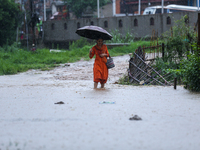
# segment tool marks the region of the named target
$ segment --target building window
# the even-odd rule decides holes
[[[138,20],[136,19],[134,19],[134,26],[138,26]]]
[[[90,25],[94,25],[94,22],[92,21],[91,20]]]
[[[154,25],[154,18],[150,18],[150,25]]]
[[[104,21],[104,27],[107,28],[108,28],[108,21]]]
[[[77,28],[80,28],[80,22],[77,23]]]
[[[54,30],[55,28],[55,24],[53,22],[51,25],[51,29]]]
[[[64,29],[67,30],[67,23],[64,23]]]
[[[119,20],[119,27],[122,28],[123,27],[123,23],[122,20]]]
[[[171,19],[168,15],[167,20],[167,25],[170,25],[171,23]]]

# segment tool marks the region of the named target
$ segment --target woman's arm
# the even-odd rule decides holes
[[[89,52],[89,56],[91,59],[94,55],[94,50],[91,48]]]
[[[105,52],[102,54],[100,54],[100,57],[109,57],[109,55],[108,50],[106,44],[105,47]]]
[[[101,54],[100,53],[100,57],[107,57],[109,56],[105,53]]]

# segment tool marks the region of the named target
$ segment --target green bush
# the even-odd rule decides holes
[[[184,16],[179,20],[177,20],[171,30],[168,31],[163,34],[163,39],[165,42],[166,47],[165,50],[165,55],[166,53],[164,60],[160,58],[159,57],[156,61],[155,66],[159,71],[161,69],[163,73],[170,73],[172,74],[171,78],[172,80],[175,76],[176,77],[181,85],[182,83],[186,84],[189,90],[194,91],[200,91],[200,63],[196,48],[196,42],[197,38],[195,32],[187,23],[188,16]]]
[[[178,64],[181,62],[179,61],[185,58],[192,50],[192,46],[196,41],[197,40],[196,33],[192,27],[188,25],[186,20],[188,19],[188,15],[184,16],[179,20],[175,21],[174,25],[171,30],[168,31],[163,34],[163,38],[165,42],[166,47],[165,52],[165,61],[173,61],[177,63]]]
[[[20,5],[16,3],[12,0],[0,0],[0,34],[0,46],[12,44],[16,39],[16,30],[18,25],[22,23],[23,20],[20,19],[21,14],[22,16],[22,12],[19,8]]]
[[[84,47],[86,45],[90,45],[90,44],[87,40],[86,38],[81,37],[80,39],[72,42],[69,47],[69,50],[71,50]]]
[[[121,47],[122,46],[115,47],[111,49],[108,49],[109,52],[111,56],[118,56],[127,54],[135,52],[135,51],[139,46],[143,46],[144,45],[149,46],[150,44],[150,42],[148,41],[138,41],[136,42],[130,43],[130,44],[129,46],[125,46]]]
[[[120,32],[119,34],[119,30],[115,29],[116,30],[113,30],[110,32],[113,38],[110,40],[106,42],[109,43],[129,43],[134,42],[134,38],[135,38],[134,34],[133,34],[129,31],[127,31],[125,36],[123,36]]]
[[[187,88],[192,91],[199,92],[200,92],[200,56],[193,54],[191,55],[189,55],[187,60],[183,60],[181,64],[182,74],[183,72],[183,80],[186,86],[186,88]]]

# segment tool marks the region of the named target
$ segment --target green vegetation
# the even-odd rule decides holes
[[[181,72],[184,84],[186,85],[185,88],[187,88],[192,91],[199,92],[200,90],[200,54],[199,50],[197,51],[196,49],[196,53],[188,55],[188,59],[183,60],[180,65],[180,72]],[[177,72],[179,71],[177,70],[176,70]]]
[[[134,34],[133,34],[129,31],[127,31],[125,36],[123,36],[120,32],[119,34],[119,30],[115,29],[116,30],[113,30],[110,32],[113,38],[109,41],[106,42],[109,43],[130,43],[134,42],[134,38],[135,38]]]
[[[198,48],[197,43],[197,34],[196,30],[195,30],[188,25],[188,18],[189,17],[185,16],[179,20],[175,21],[175,24],[172,28],[172,30],[165,32],[162,37],[162,40],[159,40],[158,43],[164,43],[165,45],[165,57],[163,58],[157,58],[153,66],[157,68],[157,70],[162,70],[163,74],[171,73],[172,75],[170,80],[169,78],[169,81],[174,79],[175,77],[178,79],[178,83],[180,84],[184,84],[186,88],[192,91],[199,92],[200,92],[200,48]],[[119,81],[120,84],[125,84],[129,85],[129,79],[128,75],[124,75]],[[125,39],[125,38],[120,37],[122,36],[117,32],[112,32],[115,34],[114,38],[119,37],[116,39],[122,38],[118,41]],[[146,43],[141,43],[143,41],[140,41],[140,44],[133,48],[133,44],[132,46],[133,50],[137,49],[138,46],[141,45],[150,46],[145,44],[148,44]],[[127,52],[130,51],[126,47]]]
[[[172,79],[175,77],[191,91],[200,91],[200,57],[199,51],[200,51],[197,47],[196,40],[197,42],[196,32],[187,25],[187,15],[180,20],[177,21],[171,31],[165,33],[162,40],[158,41],[159,43],[164,42],[166,46],[165,50],[165,54],[166,54],[164,59],[157,59],[155,65],[158,70],[161,69],[166,73],[173,73]],[[61,50],[64,52],[50,52],[49,49],[37,49],[36,52],[28,51],[27,50],[18,48],[16,42],[9,47],[8,44],[4,44],[4,46],[0,47],[0,75],[15,74],[19,72],[23,72],[31,69],[35,69],[48,70],[53,68],[61,64],[65,63],[78,61],[82,59],[89,60],[88,54],[90,49],[96,42],[89,43],[86,38],[82,38],[74,42],[70,45],[68,50]],[[109,53],[113,56],[117,56],[132,53],[140,46],[150,46],[151,42],[143,40],[137,41],[138,42],[133,41],[134,36],[128,32],[124,38],[117,30],[112,32],[113,37],[112,41],[107,41],[105,42],[122,43],[130,43],[130,45],[121,47],[121,46],[109,49]],[[123,76],[119,82],[122,84],[129,84],[127,76]]]
[[[23,72],[28,70],[31,69],[36,69],[47,70],[52,69],[52,68],[64,63],[70,63],[78,61],[82,59],[87,60],[89,60],[89,50],[95,43],[94,41],[91,45],[85,38],[81,38],[81,39],[76,41],[76,42],[71,43],[69,50],[61,50],[64,52],[50,52],[49,49],[37,49],[36,52],[28,51],[26,49],[22,49],[18,48],[16,43],[10,46],[6,45],[2,47],[0,47],[0,75],[15,74],[19,72]],[[146,41],[137,41],[139,42],[132,43],[128,46],[120,47],[116,47],[112,49],[109,49],[109,53],[113,56],[117,56],[126,54],[131,53],[139,46],[142,45],[147,45],[150,43]]]
[[[74,62],[80,60],[82,57],[85,58],[89,55],[87,53],[89,48],[90,47],[86,46],[81,49],[76,49],[72,51],[56,52],[51,52],[47,49],[39,49],[38,48],[36,52],[26,51],[26,50],[8,47],[7,50],[5,47],[0,49],[0,75],[9,74],[17,74],[15,73],[26,71],[30,69],[37,69],[48,70],[53,68],[51,67],[55,67],[59,65],[58,64],[69,62]]]
[[[21,17],[21,13],[19,8],[17,4],[12,0],[0,0],[0,46],[3,46],[5,44],[9,44],[9,45],[13,43],[16,39],[16,30],[19,23],[22,18]]]
[[[157,59],[156,63],[156,67],[163,70],[163,71],[167,73],[171,73],[178,79],[180,83],[181,83],[187,86],[184,87],[187,88],[192,91],[199,92],[200,90],[200,55],[199,51],[197,44],[197,40],[196,31],[193,29],[187,24],[188,18],[189,17],[185,16],[181,19],[177,21],[176,21],[171,31],[167,32],[163,35],[166,46],[165,53],[165,59]]]
[[[168,31],[167,32],[163,34],[164,40],[166,47],[166,52],[167,54],[165,58],[165,61],[171,61],[178,62],[177,65],[179,65],[179,61],[183,59],[185,59],[185,57],[193,51],[193,49],[192,45],[197,42],[197,38],[196,34],[197,34],[192,27],[188,25],[187,20],[188,22],[188,18],[186,15],[179,20],[175,21],[175,25],[173,26],[172,30]]]
[[[130,45],[128,46],[119,47],[121,46],[117,47],[115,47],[110,50],[109,51],[110,55],[113,56],[118,56],[127,54],[135,52],[135,51],[139,46],[148,45],[151,43],[148,41],[136,41],[138,42],[130,43]]]

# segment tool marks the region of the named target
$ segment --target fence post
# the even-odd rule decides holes
[[[143,58],[145,61],[145,45],[143,45],[142,54],[143,52]]]
[[[164,46],[165,48],[164,43],[162,43],[162,57],[163,61],[165,61],[164,56],[165,58],[164,54],[165,56],[164,48]]]
[[[176,89],[177,82],[177,78],[174,78],[174,89]]]

